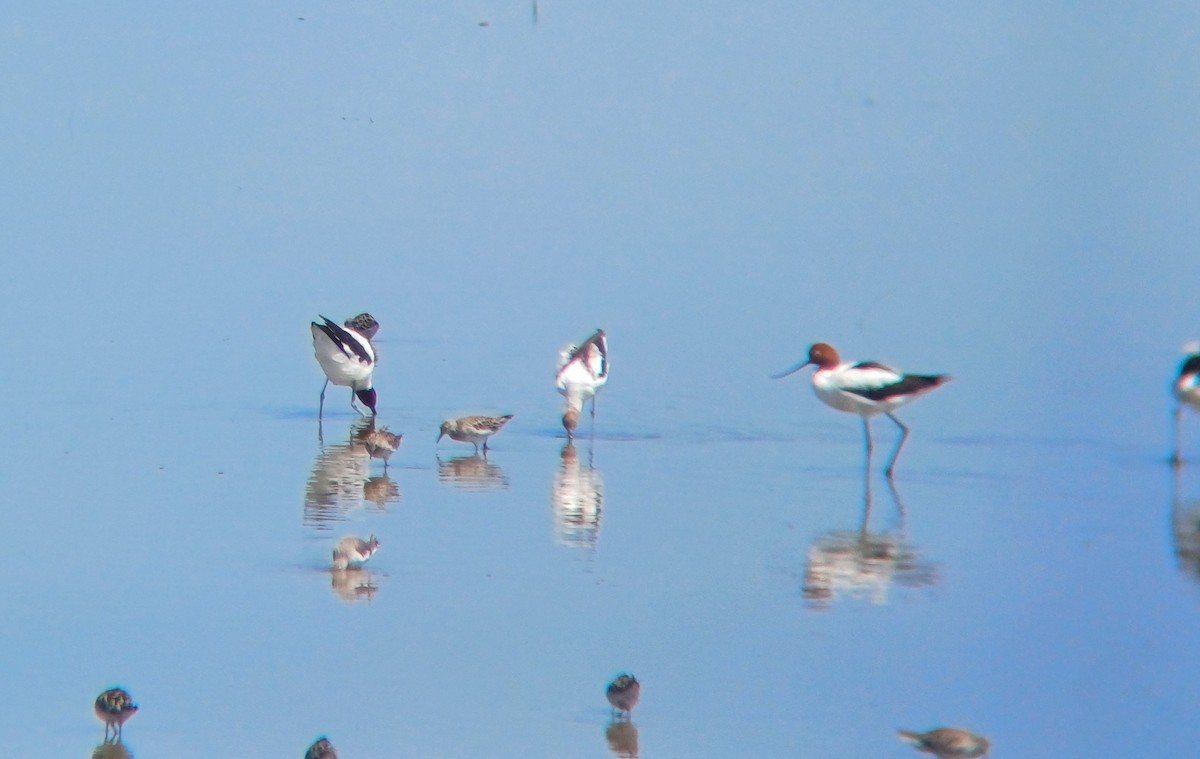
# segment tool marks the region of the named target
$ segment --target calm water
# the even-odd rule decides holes
[[[1193,716],[1200,689],[1200,420],[1189,419],[1190,461],[1176,477],[1166,465],[1171,377],[1182,341],[1200,335],[1193,282],[1200,87],[1196,8],[1167,2],[1087,12],[1029,4],[989,8],[604,3],[591,8],[539,0],[536,21],[529,3],[444,3],[435,8],[211,3],[189,9],[49,4],[15,10],[0,28],[5,276],[3,485],[10,570],[0,577],[1,666],[17,706],[0,713],[13,756],[91,756],[104,733],[90,705],[104,687],[125,685],[143,708],[125,727],[134,757],[297,756],[322,733],[347,757],[611,757],[610,740],[650,757],[910,757],[894,729],[965,725],[992,737],[994,757],[1136,756],[1188,756],[1200,740]],[[815,340],[916,371],[950,371],[952,383],[900,413],[913,430],[891,489],[877,470],[864,477],[859,421],[821,406],[803,375],[771,382]],[[331,389],[321,430],[308,321],[367,309],[380,319],[380,421],[406,436],[387,473],[361,451],[346,389]],[[609,332],[614,376],[600,397],[594,434],[565,449],[552,377],[557,349],[600,325]],[[514,413],[486,461],[435,435],[443,417],[476,412]],[[610,731],[604,684],[625,669],[644,683],[632,727]],[[384,545],[361,573],[330,574],[328,554],[340,536],[374,532]],[[882,454],[895,438],[887,420],[875,424]]]

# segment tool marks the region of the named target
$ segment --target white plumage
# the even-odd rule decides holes
[[[361,314],[342,326],[322,316],[323,323],[312,322],[311,327],[315,356],[327,378],[326,383],[321,392],[320,413],[323,413],[323,403],[325,391],[329,382],[336,385],[350,387],[352,391],[351,406],[357,410],[354,400],[356,396],[375,413],[376,395],[372,385],[372,376],[376,363],[376,354],[369,337],[354,329],[351,325],[369,323],[374,325],[369,331],[372,335],[379,326],[369,314]]]
[[[595,396],[608,380],[609,368],[606,333],[599,328],[579,346],[569,345],[560,352],[556,377],[556,389],[566,398],[566,407],[563,417],[563,424],[568,433],[568,437],[572,437],[584,403],[592,399],[592,415],[595,415]]]
[[[870,462],[872,445],[868,418],[882,413],[888,416],[901,429],[901,436],[885,471],[889,478],[893,476],[895,463],[909,432],[908,427],[891,413],[920,395],[941,385],[950,378],[945,375],[929,375],[907,374],[877,362],[841,362],[837,351],[828,344],[818,343],[811,346],[806,360],[774,376],[780,379],[806,366],[814,365],[818,367],[811,380],[815,393],[826,404],[838,410],[860,415],[863,419],[868,467]]]

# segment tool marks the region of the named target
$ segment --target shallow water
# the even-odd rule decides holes
[[[529,4],[451,4],[423,11],[369,3],[349,7],[19,8],[5,28],[5,250],[2,412],[10,430],[0,465],[11,563],[0,580],[1,666],[20,706],[0,712],[11,754],[34,758],[91,755],[104,733],[90,705],[104,687],[125,685],[142,707],[124,731],[134,757],[297,756],[321,733],[351,757],[613,756],[635,744],[641,756],[911,756],[894,731],[961,724],[991,737],[994,757],[1122,756],[1187,754],[1200,740],[1192,715],[1200,690],[1195,648],[1200,610],[1200,420],[1187,418],[1188,465],[1168,468],[1169,380],[1183,340],[1196,336],[1191,189],[1197,176],[1195,8],[1167,3],[1081,17],[1031,4],[995,9],[646,5],[575,7],[539,0],[536,24]],[[916,371],[949,371],[954,381],[899,413],[912,429],[893,487],[879,474],[896,430],[876,419],[877,461],[865,476],[859,420],[822,407],[802,375],[771,381],[815,340]],[[322,423],[307,321],[366,310],[380,318],[379,422],[406,436],[386,471],[363,451],[346,389],[331,388]],[[566,447],[552,381],[556,351],[601,325],[609,333],[614,373],[585,436]],[[466,413],[514,413],[486,458],[436,435],[441,419]],[[378,535],[383,547],[360,571],[330,572],[330,548],[347,533]],[[631,726],[612,725],[603,687],[622,670],[644,684]]]

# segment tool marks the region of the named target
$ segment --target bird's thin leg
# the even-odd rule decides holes
[[[1182,461],[1181,456],[1181,425],[1182,403],[1177,403],[1174,415],[1174,428],[1173,432],[1174,444],[1174,448],[1170,460],[1172,465],[1177,467],[1181,465]]]
[[[482,448],[486,456],[486,453],[489,449],[488,445],[488,441],[485,439],[483,442]]]
[[[866,452],[866,470],[869,476],[873,447],[869,424],[869,419],[866,415],[862,417]]]
[[[900,531],[903,532],[905,528],[906,514],[906,509],[904,503],[896,486],[893,479],[888,479],[887,482],[889,489],[897,510],[899,521]]]
[[[908,436],[910,429],[890,412],[886,412],[888,417],[898,425],[902,432],[901,438],[898,442],[887,467],[885,471],[886,476],[890,479],[894,476],[894,467],[902,447]]]
[[[351,389],[351,406],[353,410],[360,414],[360,416],[364,417],[367,415],[356,405],[356,393],[353,387]]]
[[[871,509],[872,501],[870,470],[870,458],[868,454],[868,458],[864,470],[864,508],[860,536],[865,539],[867,532]],[[866,417],[863,417],[864,423],[866,425]]]
[[[479,446],[477,442],[473,442],[474,447],[474,454],[477,455],[479,454]]]
[[[324,384],[320,393],[319,412],[319,420],[323,415],[323,404],[327,387],[330,381],[327,378]]]

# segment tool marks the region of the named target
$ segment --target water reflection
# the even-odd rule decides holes
[[[560,453],[561,465],[553,480],[551,498],[556,540],[559,544],[570,547],[594,549],[598,543],[604,495],[603,479],[593,463],[593,448],[589,444],[586,464],[581,463],[578,452],[572,441],[568,440]]]
[[[376,575],[360,567],[353,567],[342,569],[330,569],[331,579],[331,590],[338,599],[345,602],[371,601],[380,588],[374,582]]]
[[[624,759],[636,759],[638,755],[638,728],[632,722],[623,719],[610,721],[606,727],[605,736],[609,748],[615,756]]]
[[[348,515],[368,501],[380,508],[400,498],[399,487],[385,474],[379,477],[370,477],[371,457],[363,440],[375,431],[373,418],[357,420],[350,425],[348,442],[324,445],[320,448],[306,484],[304,511],[304,525],[318,530],[330,530],[335,522],[344,521]]]
[[[898,732],[899,737],[910,744],[920,752],[932,754],[940,759],[976,759],[987,755],[990,748],[990,741],[985,737],[960,728],[938,728],[922,733],[917,733],[901,729]]]
[[[363,487],[363,496],[366,501],[373,504],[376,509],[381,511],[386,509],[386,504],[400,501],[401,494],[398,484],[386,474],[369,478]]]
[[[92,754],[92,759],[132,759],[133,755],[122,742],[111,743],[106,741],[95,748]]]
[[[893,529],[872,533],[869,528],[872,505],[869,471],[864,478],[864,505],[860,527],[856,530],[831,531],[819,537],[808,551],[807,564],[802,587],[803,596],[814,610],[827,610],[839,595],[854,598],[865,598],[875,604],[886,603],[889,588],[894,584],[913,588],[931,586],[939,580],[935,565],[922,561],[919,553],[904,537],[905,508],[898,492],[889,478],[888,488],[896,508],[898,524]]]
[[[438,471],[439,481],[445,484],[468,490],[501,490],[510,488],[509,479],[501,467],[489,461],[485,455],[476,454],[468,456],[451,457],[444,460],[438,455]]]
[[[1194,580],[1200,583],[1200,498],[1184,499],[1180,493],[1182,470],[1176,466],[1173,470],[1172,488],[1171,525],[1174,551],[1181,570]]]

